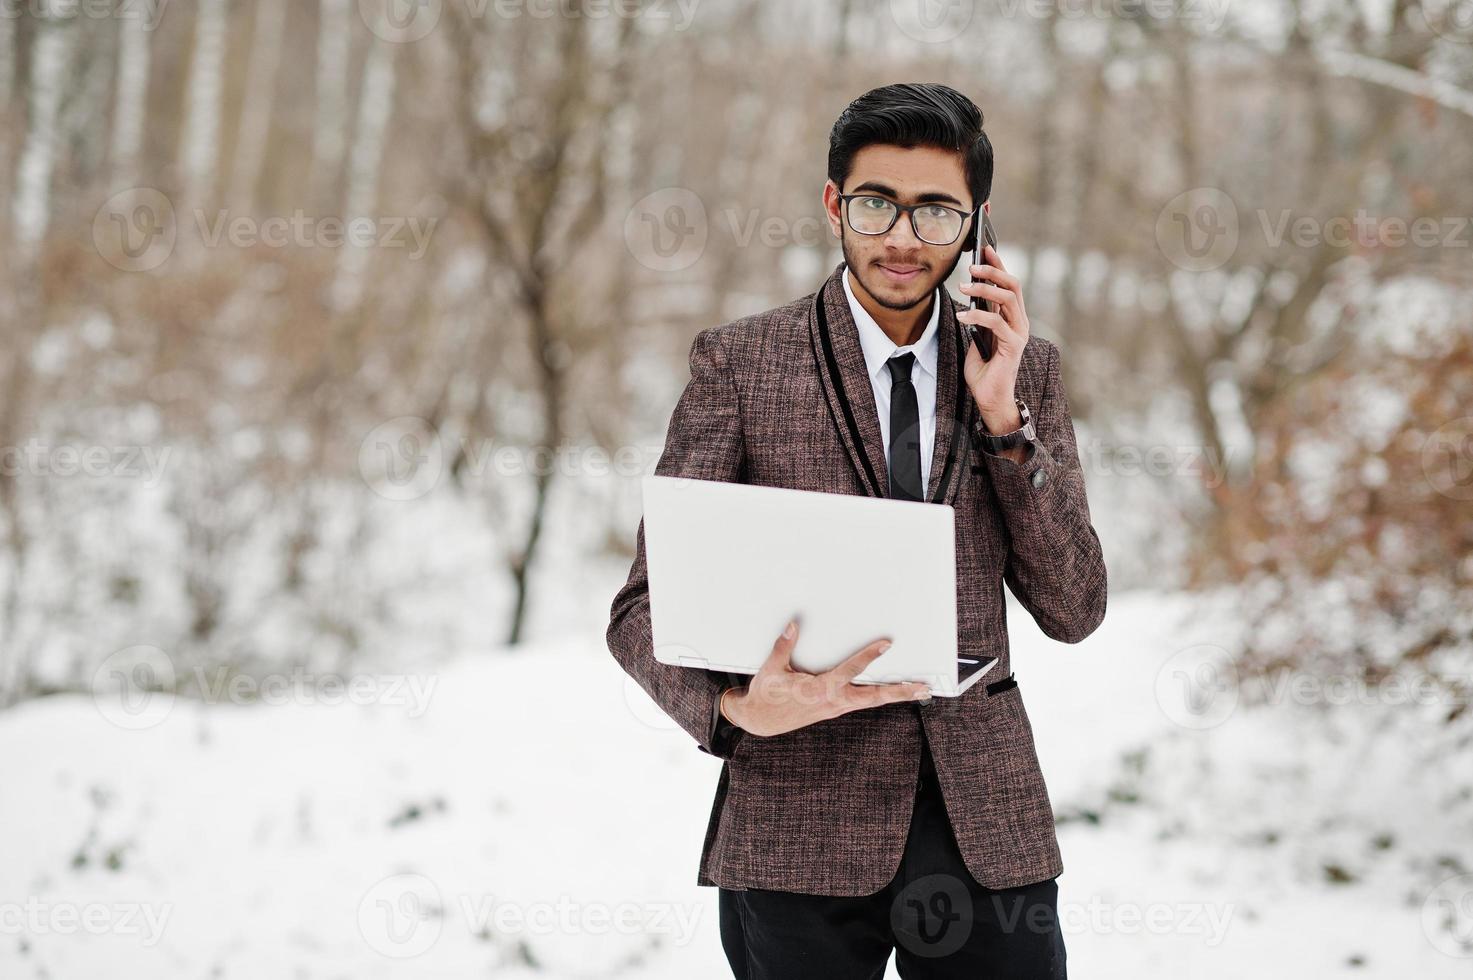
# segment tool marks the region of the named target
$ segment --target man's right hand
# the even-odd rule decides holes
[[[829,671],[815,674],[794,670],[790,660],[797,638],[797,623],[791,621],[776,641],[768,658],[747,686],[730,690],[721,707],[727,718],[744,731],[757,736],[776,736],[856,710],[929,697],[929,685],[917,682],[877,684],[854,684],[853,680],[892,645],[887,638],[872,642]]]

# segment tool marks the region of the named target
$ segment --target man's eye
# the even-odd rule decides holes
[[[869,209],[876,210],[888,210],[890,206],[889,202],[876,198],[864,198],[862,201],[863,206]]]
[[[939,219],[944,219],[948,216],[949,212],[945,207],[932,205],[918,209],[918,214],[924,218]]]

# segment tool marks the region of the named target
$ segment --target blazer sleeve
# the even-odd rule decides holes
[[[699,750],[728,759],[745,733],[722,718],[718,709],[720,692],[738,681],[732,674],[664,664],[654,658],[643,522],[641,518],[636,535],[636,554],[626,582],[613,598],[606,641],[616,661],[677,724],[696,740]],[[662,454],[654,472],[659,475],[738,483],[744,455],[737,395],[721,339],[713,327],[697,334],[689,355],[690,378],[672,414]]]
[[[1035,440],[1029,444],[1024,462],[1018,463],[978,447],[996,492],[1011,541],[1004,574],[1009,587],[1048,637],[1074,644],[1091,634],[1103,620],[1106,606],[1107,580],[1100,542],[1091,522],[1073,425],[1063,387],[1057,347],[1048,344],[1040,404],[1029,407],[1035,422]],[[980,419],[973,424],[973,438],[981,435]]]

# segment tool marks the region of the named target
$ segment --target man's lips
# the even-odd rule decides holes
[[[877,264],[883,273],[893,282],[900,283],[911,281],[923,271],[923,267],[913,266],[894,266],[883,264]]]

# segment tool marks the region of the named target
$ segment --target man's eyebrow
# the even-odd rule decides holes
[[[867,192],[879,194],[900,201],[900,195],[892,188],[877,181],[866,181],[853,189],[850,193],[860,193]],[[956,205],[960,208],[962,202],[952,195],[938,191],[925,191],[916,196],[914,203],[948,203]]]

